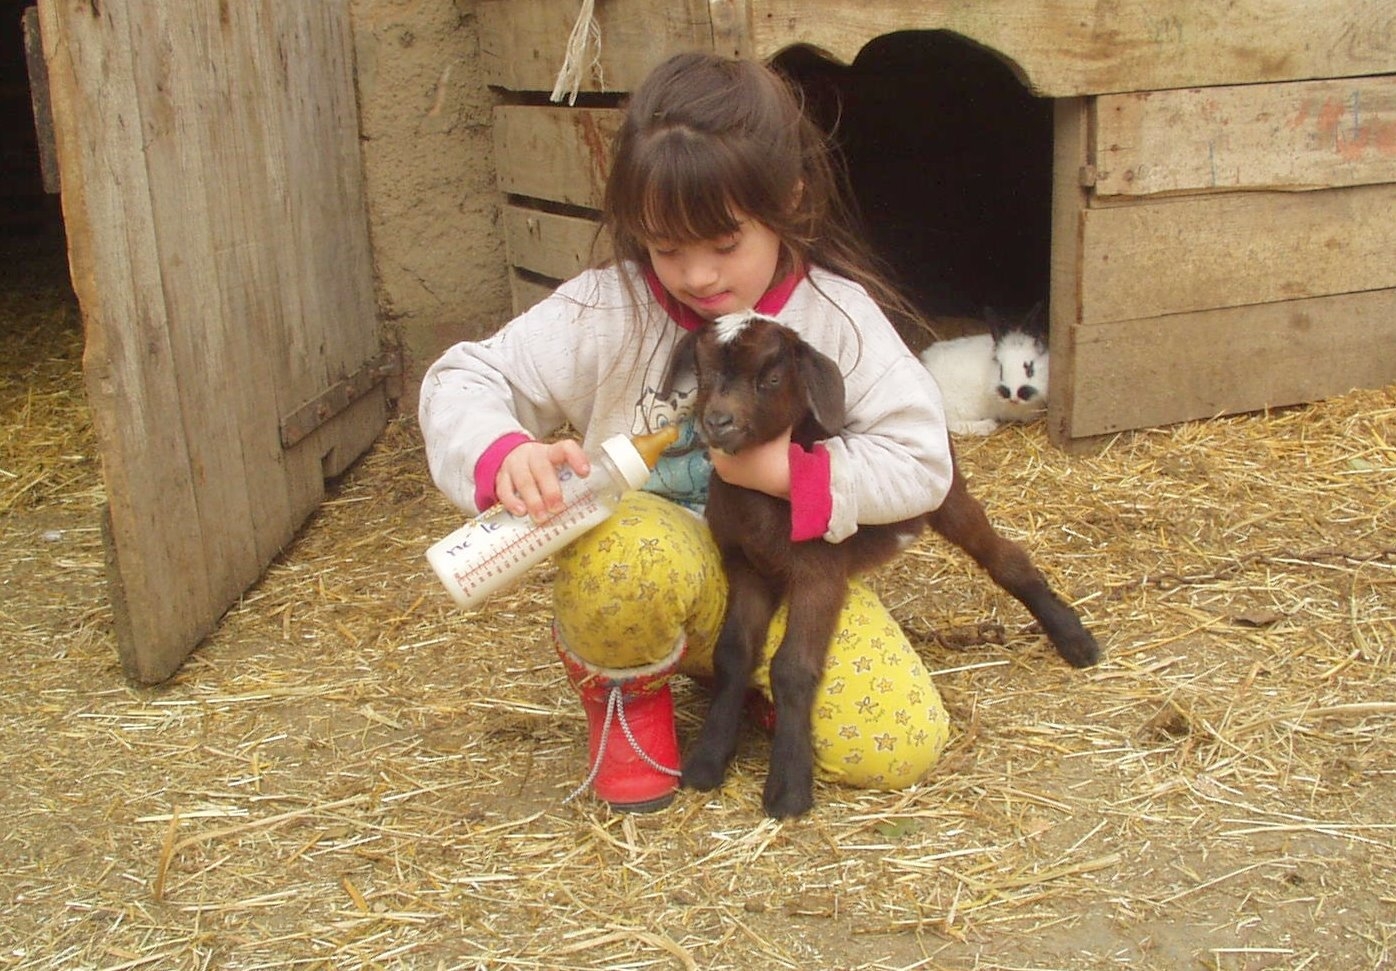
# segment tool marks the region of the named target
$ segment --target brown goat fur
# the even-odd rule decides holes
[[[815,695],[850,579],[891,559],[928,525],[968,553],[1001,586],[1030,608],[1059,652],[1071,664],[1082,668],[1098,661],[1098,647],[1073,610],[1053,593],[1022,549],[997,533],[967,488],[957,466],[948,495],[936,510],[898,523],[863,526],[842,542],[791,542],[789,502],[711,477],[706,515],[730,582],[728,610],[714,655],[715,693],[700,733],[683,763],[683,785],[704,790],[718,787],[736,750],[745,695],[771,620],[782,599],[789,602],[787,630],[770,664],[775,721],[770,768],[763,793],[763,809],[777,819],[800,815],[813,806],[813,757],[810,728]],[[805,447],[838,433],[845,419],[844,386],[837,365],[804,342],[797,333],[769,318],[751,314],[724,318],[687,336],[676,353],[671,375],[692,367],[699,382],[694,413],[699,435],[708,446],[732,453],[772,439],[791,428],[793,441]]]

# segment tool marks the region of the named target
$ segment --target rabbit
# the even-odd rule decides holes
[[[1049,360],[1043,304],[1039,302],[1020,320],[1009,320],[989,308],[984,312],[991,332],[935,342],[921,353],[921,361],[941,388],[950,432],[966,435],[987,435],[1006,422],[1028,422],[1043,416],[1047,403]]]

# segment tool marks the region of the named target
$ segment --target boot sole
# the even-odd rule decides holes
[[[633,803],[623,803],[607,802],[611,809],[618,812],[637,814],[655,812],[666,808],[674,802],[675,794],[671,792],[666,795],[649,800]]]

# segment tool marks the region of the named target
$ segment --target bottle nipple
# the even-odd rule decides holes
[[[654,469],[663,451],[677,440],[679,433],[679,426],[675,423],[671,423],[652,433],[637,436],[632,439],[632,443],[641,456],[649,469]]]

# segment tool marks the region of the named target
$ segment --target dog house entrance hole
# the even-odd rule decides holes
[[[985,306],[1015,312],[1047,298],[1050,268],[1053,102],[1030,95],[1004,58],[945,31],[912,31],[884,35],[865,46],[851,65],[840,65],[805,47],[790,48],[774,60],[802,89],[812,116],[832,134],[847,163],[851,185],[871,243],[943,337],[955,336],[955,320],[981,317]]]

